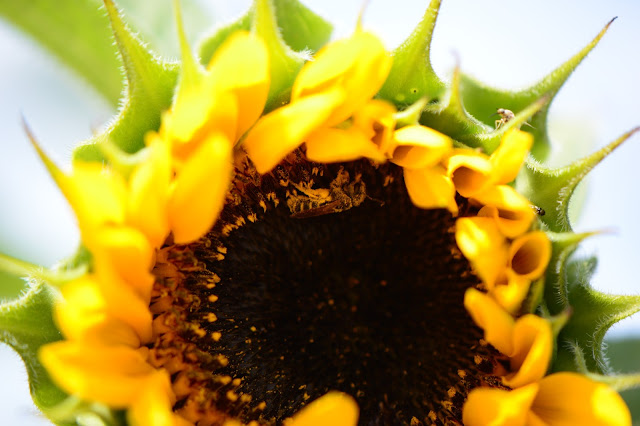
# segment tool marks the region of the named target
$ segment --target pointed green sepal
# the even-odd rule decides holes
[[[601,374],[589,372],[586,358],[582,349],[579,345],[574,342],[568,342],[567,347],[573,352],[577,371],[587,376],[591,379],[597,382],[603,383],[609,386],[614,390],[618,392],[631,389],[636,389],[640,387],[640,373],[620,374]]]
[[[18,277],[29,277],[56,285],[61,285],[67,282],[72,281],[84,275],[88,270],[87,264],[70,269],[51,270],[41,266],[22,261],[0,253],[0,271]]]
[[[545,94],[553,98],[571,74],[592,49],[597,45],[613,21],[612,19],[590,43],[568,60],[531,87],[515,92],[487,87],[473,78],[466,76],[462,76],[462,94],[465,106],[471,115],[477,117],[488,125],[492,124],[491,116],[499,108],[505,108],[517,113]],[[549,153],[550,145],[546,124],[549,105],[547,104],[530,123],[533,127],[531,131],[535,138],[535,142],[532,151],[533,156],[540,161],[544,161]]]
[[[481,147],[486,153],[491,153],[497,149],[505,133],[510,130],[515,128],[520,129],[524,126],[528,125],[530,121],[534,121],[538,114],[548,106],[550,96],[543,96],[520,111],[511,119],[493,131],[488,133],[473,133],[465,135],[460,139],[469,146],[476,147]],[[531,133],[531,129],[527,127],[527,132]]]
[[[121,410],[116,411],[102,404],[83,400],[71,395],[54,407],[46,410],[47,417],[59,425],[81,425],[104,426],[126,426],[125,413]]]
[[[279,27],[274,7],[271,0],[254,0],[254,12],[252,24],[252,31],[261,37],[266,44],[269,55],[270,81],[270,87],[265,109],[265,113],[288,102],[293,82],[301,68],[307,58],[306,54],[297,53],[288,46],[282,36]]]
[[[180,80],[176,95],[179,99],[182,92],[186,89],[197,87],[204,78],[204,70],[193,55],[185,33],[180,4],[180,0],[174,0],[174,9],[177,32],[181,55],[181,67]]]
[[[580,233],[567,232],[563,233],[546,232],[552,243],[552,255],[547,268],[545,278],[546,283],[544,294],[545,305],[548,310],[550,315],[557,315],[571,308],[568,295],[567,273],[567,265],[570,257],[578,247],[579,244],[587,238],[599,234],[598,232]]]
[[[273,0],[276,15],[282,38],[293,51],[317,51],[326,44],[330,37],[333,29],[331,24],[313,12],[297,0]],[[250,31],[255,8],[251,8],[248,12],[232,23],[218,29],[213,34],[202,41],[198,50],[203,64],[208,64],[217,49],[231,33],[239,30]]]
[[[535,313],[537,308],[540,304],[542,300],[544,295],[545,281],[544,277],[531,282],[528,294],[522,304],[520,310],[520,314],[525,315],[523,314]]]
[[[393,64],[387,80],[379,92],[379,96],[401,107],[415,103],[424,96],[430,101],[441,97],[445,91],[445,84],[436,74],[431,64],[430,58],[431,42],[440,6],[441,0],[432,0],[429,5],[422,19],[418,24],[411,35],[393,52]]]
[[[421,116],[428,102],[428,98],[423,97],[405,109],[397,112],[393,115],[396,121],[396,129],[407,126],[412,125],[418,124]]]
[[[490,131],[484,124],[468,114],[463,105],[459,90],[460,78],[460,71],[457,66],[454,70],[451,83],[448,90],[441,101],[436,103],[431,103],[426,106],[420,119],[420,124],[427,126],[445,134],[459,141],[466,142],[476,143],[475,147],[484,147],[477,145],[479,136]]]
[[[45,344],[60,340],[61,336],[54,323],[53,316],[53,304],[58,296],[51,287],[40,281],[32,281],[27,292],[17,300],[0,305],[0,341],[10,346],[19,354],[26,366],[32,398],[37,406],[44,411],[62,401],[66,395],[54,385],[45,369],[40,363],[37,356],[39,348]]]
[[[517,190],[534,204],[545,210],[546,214],[540,218],[552,231],[559,232],[566,231],[571,229],[568,213],[571,196],[579,183],[583,180],[592,169],[631,136],[640,129],[640,127],[631,130],[601,149],[567,166],[559,168],[548,168],[533,160],[528,160],[525,165],[524,172],[520,174],[517,184]]]
[[[112,169],[127,180],[133,171],[144,161],[148,158],[149,154],[148,148],[144,148],[134,153],[127,153],[109,139],[105,139],[96,145],[102,155],[109,164]]]
[[[583,260],[576,260],[569,262],[567,269],[567,278],[568,302],[574,312],[558,337],[558,356],[553,366],[553,370],[560,371],[566,370],[575,371],[582,367],[577,365],[574,346],[578,346],[584,355],[584,364],[588,371],[605,375],[609,369],[606,357],[603,352],[603,341],[606,333],[612,325],[640,310],[640,296],[609,295],[596,290],[590,287],[588,282],[596,263],[594,257]]]
[[[102,133],[90,139],[75,149],[73,159],[83,161],[100,161],[104,159],[100,149],[97,145],[108,139],[125,152],[134,153],[144,147],[144,136],[147,131],[160,128],[161,112],[170,107],[178,74],[178,68],[177,64],[167,62],[155,57],[127,26],[112,0],[104,0],[105,5],[119,52],[122,58],[127,82],[127,89],[119,115],[111,125]]]

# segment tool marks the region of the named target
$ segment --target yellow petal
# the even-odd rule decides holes
[[[168,374],[164,371],[155,371],[149,378],[145,388],[140,390],[138,397],[132,402],[131,407],[127,413],[127,418],[130,424],[136,426],[179,426],[191,424],[173,412],[172,407],[175,402],[175,396],[171,388],[171,383]]]
[[[463,407],[463,425],[468,426],[530,426],[528,413],[536,395],[538,390],[537,383],[511,391],[508,391],[499,389],[477,388],[471,391]]]
[[[141,299],[149,303],[151,291],[154,281],[154,276],[150,273],[153,263],[153,250],[145,236],[138,230],[134,228],[121,226],[105,226],[94,232],[94,244],[89,247],[92,252],[97,271],[107,267],[137,292]]]
[[[541,231],[535,231],[526,234],[515,240],[511,245],[509,255],[509,266],[512,272],[519,276],[532,280],[538,279],[543,275],[550,260],[552,248],[549,239],[545,233]]]
[[[384,162],[386,158],[378,149],[377,145],[370,140],[359,128],[353,126],[348,129],[330,128],[323,128],[311,134],[306,141],[306,156],[309,161],[324,163],[351,161],[364,157],[380,162]]]
[[[499,185],[490,188],[475,195],[473,199],[485,206],[479,211],[478,216],[487,217],[492,217],[496,222],[501,232],[508,238],[514,238],[521,235],[529,229],[536,215],[531,207],[530,202],[511,187],[506,185]]]
[[[110,315],[106,306],[106,302],[97,284],[87,277],[64,285],[62,289],[64,299],[56,305],[55,312],[56,324],[66,338],[72,340],[84,341],[90,344],[115,345],[119,344],[136,348],[140,346],[140,338],[132,326],[123,320]]]
[[[484,217],[467,217],[456,220],[456,241],[459,248],[470,263],[473,268],[491,291],[498,277],[504,274],[507,267],[508,254],[506,241],[493,219]]]
[[[137,398],[141,389],[145,389],[148,384],[148,380],[155,370],[137,350],[123,346],[88,346],[82,343],[71,341],[61,341],[43,346],[39,353],[39,358],[56,384],[65,391],[84,400],[101,402],[117,409],[126,408]]]
[[[125,218],[126,198],[127,194],[125,181],[121,176],[104,167],[102,164],[78,162],[74,164],[72,175],[65,178],[61,185],[61,189],[68,199],[76,214],[84,238],[90,239],[92,230],[106,223],[115,224],[122,224]]]
[[[196,240],[206,233],[212,226],[223,207],[232,172],[232,151],[231,142],[224,136],[216,133],[203,142],[186,163],[175,179],[175,186],[171,194],[168,211],[171,228],[176,243],[183,244]]]
[[[442,159],[452,148],[452,142],[450,138],[430,128],[419,125],[407,126],[395,131],[393,136],[395,148],[392,153],[392,161],[397,164],[405,168],[412,169],[419,169],[436,166]]]
[[[172,143],[171,148],[172,157],[180,163],[186,162],[200,146],[202,142],[212,138],[214,134],[221,133],[230,141],[235,141],[237,129],[238,105],[236,96],[229,91],[211,90],[200,89],[194,96],[203,97],[211,104],[203,118],[198,109],[206,107],[194,98],[190,104],[186,100],[184,105],[176,105],[171,113],[163,116],[163,128],[160,134]]]
[[[250,158],[254,163],[259,173],[265,173],[269,171],[306,140],[311,133],[322,127],[332,110],[344,99],[345,93],[340,90],[334,90],[327,93],[307,97],[298,101],[277,109],[260,119],[249,132],[243,144]]]
[[[391,57],[380,40],[374,34],[357,30],[351,38],[357,53],[355,64],[343,78],[341,82],[341,87],[348,95],[343,103],[339,105],[326,122],[329,127],[347,120],[356,111],[363,107],[379,90],[386,79],[391,67],[392,61]]]
[[[539,383],[540,389],[533,403],[532,409],[536,415],[549,424],[556,426],[584,425],[603,426],[631,426],[631,418],[629,410],[619,394],[604,384],[595,382],[579,374],[567,372],[562,372],[547,376]]]
[[[129,193],[127,209],[127,223],[137,228],[144,233],[153,247],[159,247],[167,237],[169,230],[167,207],[170,177],[171,173],[169,145],[155,133],[151,133],[147,138],[150,152],[149,158],[140,165],[131,175],[129,181]]]
[[[100,295],[104,301],[104,309],[108,315],[117,318],[130,325],[136,332],[143,343],[148,343],[152,337],[152,321],[151,314],[149,310],[149,300],[141,297],[134,287],[125,282],[110,269],[100,270],[98,268],[96,273],[87,281],[97,287]],[[65,288],[63,288],[63,294],[66,298]],[[102,266],[96,263],[96,267]]]
[[[373,34],[357,30],[352,37],[331,43],[319,51],[315,58],[304,66],[298,75],[292,89],[291,102],[295,103],[305,97],[323,93],[339,88],[348,94],[344,101],[335,107],[327,121],[326,125],[331,127],[348,119],[356,111],[364,106],[378,91],[387,76],[391,66],[391,59],[380,40]]]
[[[529,292],[531,281],[528,279],[512,274],[510,274],[505,280],[505,282],[497,282],[495,286],[491,289],[490,294],[505,310],[512,314],[516,314],[522,305]]]
[[[473,288],[469,288],[465,293],[464,300],[464,305],[472,318],[477,325],[484,330],[484,336],[485,340],[494,346],[500,352],[507,355],[513,353],[514,348],[513,343],[513,335],[515,324],[514,319],[504,310],[489,296]]]
[[[550,323],[546,320],[535,315],[527,314],[517,319],[513,332],[513,352],[505,354],[510,357],[510,362],[513,373],[506,376],[503,381],[506,385],[512,388],[521,387],[538,381],[544,376],[548,368],[554,342]]]
[[[208,67],[210,73],[207,78],[211,85],[220,90],[229,90],[236,96],[239,112],[234,141],[247,131],[253,123],[258,119],[264,108],[267,98],[270,80],[269,69],[269,59],[267,49],[263,41],[258,36],[245,32],[236,32],[227,39],[216,51]]]
[[[447,173],[454,183],[457,191],[463,196],[469,198],[478,194],[486,188],[491,182],[491,176],[492,166],[487,156],[481,153],[469,150],[468,148],[463,150],[456,150],[456,153],[449,158],[447,162]]]
[[[419,169],[404,169],[404,178],[407,191],[414,205],[420,208],[426,209],[439,208],[447,208],[453,215],[457,215],[458,211],[458,207],[455,198],[455,189],[450,179],[446,176],[444,168],[440,166],[431,168]]]
[[[505,184],[511,182],[516,178],[527,155],[533,143],[533,135],[516,129],[513,129],[505,133],[499,146],[490,157],[493,171],[493,181],[500,184]]]
[[[396,109],[394,105],[385,101],[374,99],[368,102],[362,108],[355,111],[353,117],[353,126],[360,128],[370,140],[376,144],[380,152],[386,155],[390,155],[389,153],[392,147],[392,140],[396,122],[395,117]]]
[[[330,392],[309,404],[290,419],[285,420],[284,426],[355,426],[358,420],[359,412],[357,404],[353,398],[347,394],[336,392]]]
[[[299,72],[292,88],[291,101],[293,103],[298,101],[303,98],[323,93],[332,89],[339,85],[351,68],[354,67],[358,57],[358,46],[349,38],[334,41],[328,44],[318,51],[313,60],[306,63]]]

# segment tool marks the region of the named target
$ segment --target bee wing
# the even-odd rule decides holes
[[[335,200],[328,203],[315,207],[304,210],[300,212],[292,213],[291,216],[292,218],[301,219],[329,214],[337,212],[342,211],[339,207],[340,203],[340,200]]]

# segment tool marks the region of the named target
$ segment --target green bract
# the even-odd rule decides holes
[[[545,277],[533,286],[525,308],[554,321],[557,338],[556,354],[551,369],[555,371],[578,371],[620,389],[640,386],[640,376],[612,376],[603,348],[604,334],[613,324],[640,310],[640,296],[613,296],[596,291],[589,285],[588,278],[596,263],[594,258],[579,259],[572,256],[579,244],[592,234],[573,234],[568,212],[572,194],[591,169],[639,129],[634,129],[592,154],[559,168],[550,168],[544,165],[550,154],[551,143],[547,128],[548,107],[568,77],[605,34],[612,21],[585,47],[534,85],[524,90],[513,91],[491,88],[455,68],[450,82],[446,82],[436,74],[430,60],[431,41],[441,1],[432,0],[422,19],[411,35],[392,54],[394,59],[392,71],[377,97],[393,102],[399,110],[399,123],[409,124],[415,121],[444,133],[460,143],[491,154],[507,130],[517,127],[532,134],[535,140],[531,155],[515,184],[517,190],[547,214],[539,217],[539,227],[547,232],[553,243],[553,255]],[[28,2],[0,1],[0,14],[34,37],[86,80],[112,105],[120,104],[119,113],[105,131],[77,146],[73,155],[74,160],[108,162],[120,170],[125,170],[144,155],[144,135],[159,128],[162,113],[171,106],[182,69],[196,72],[198,66],[184,65],[158,56],[136,34],[111,0],[104,0],[105,15],[95,0],[40,1]],[[18,300],[0,305],[0,340],[14,348],[25,362],[29,375],[31,393],[37,406],[54,421],[61,423],[88,416],[94,421],[117,423],[123,421],[120,414],[110,412],[103,407],[87,406],[70,399],[52,384],[36,356],[39,346],[62,338],[52,319],[52,304],[56,297],[56,285],[71,280],[91,266],[86,252],[81,253],[65,267],[50,271],[0,255],[0,270],[15,276],[28,277],[28,290]],[[256,0],[250,10],[236,21],[218,29],[202,40],[198,49],[200,65],[206,65],[225,38],[235,30],[242,29],[260,34],[269,47],[272,76],[266,112],[287,103],[295,77],[305,61],[329,40],[332,25],[295,0]],[[493,122],[496,106],[513,111],[516,116],[496,129]]]

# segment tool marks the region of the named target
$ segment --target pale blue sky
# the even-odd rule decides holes
[[[460,58],[462,70],[490,84],[509,88],[522,87],[540,78],[591,40],[613,16],[619,17],[600,44],[570,79],[558,96],[551,109],[551,134],[554,141],[572,145],[562,155],[575,151],[582,155],[609,142],[640,123],[640,52],[636,47],[640,39],[640,2],[625,0],[558,1],[554,0],[514,1],[444,0],[433,43],[433,59],[436,71],[447,79],[454,62],[454,53]],[[2,61],[0,84],[0,191],[5,208],[0,209],[0,246],[13,248],[9,254],[48,266],[74,250],[78,235],[71,212],[42,167],[28,143],[20,124],[20,114],[24,115],[46,149],[62,164],[68,163],[72,146],[78,141],[87,138],[111,116],[110,108],[70,73],[4,23],[0,22],[0,57]],[[640,207],[637,171],[640,158],[640,135],[636,135],[593,172],[583,213],[575,228],[581,231],[612,229],[616,232],[598,237],[586,245],[584,253],[598,253],[601,262],[593,283],[599,288],[614,292],[640,293],[640,283],[635,268],[639,263]],[[0,423],[36,425],[47,424],[38,418],[30,403],[24,369],[16,357],[3,345],[0,349]],[[407,35],[423,13],[427,0],[370,0],[364,19],[365,26],[377,32],[391,49]],[[350,33],[363,2],[347,0],[302,0],[311,8],[336,23],[337,35]],[[224,19],[238,14],[248,6],[249,1],[213,0],[208,3],[214,16]],[[640,318],[621,323],[614,332],[620,335],[630,333],[640,334]]]

